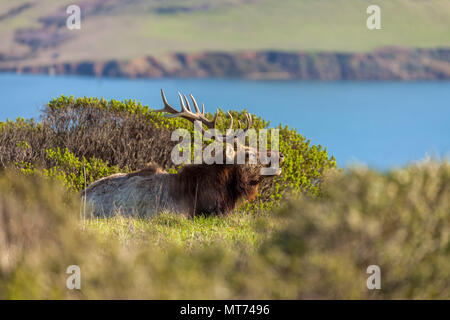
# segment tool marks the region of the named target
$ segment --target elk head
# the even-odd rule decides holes
[[[245,146],[245,139],[252,125],[252,117],[246,112],[246,128],[243,129],[238,119],[238,130],[234,131],[233,128],[234,121],[230,112],[227,113],[230,119],[230,123],[225,135],[220,133],[216,128],[219,111],[217,109],[213,121],[209,120],[206,116],[204,104],[202,104],[201,112],[195,99],[192,94],[190,96],[193,107],[191,105],[187,97],[178,93],[181,107],[179,112],[169,104],[162,89],[161,94],[164,105],[163,109],[155,110],[155,112],[163,112],[167,113],[164,117],[171,118],[180,117],[190,121],[201,130],[203,135],[215,138],[215,143],[221,144],[222,150],[221,154],[225,156],[224,161],[219,163],[242,165],[259,177],[258,182],[267,177],[276,176],[281,174],[281,169],[277,165],[282,163],[284,159],[282,154],[278,151],[270,150],[260,151],[255,147]],[[203,159],[206,164],[212,164],[215,159]],[[205,130],[205,126],[209,131]]]

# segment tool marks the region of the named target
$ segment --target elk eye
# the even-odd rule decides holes
[[[254,186],[252,185],[256,185],[260,182],[257,180],[252,180],[251,182],[250,180],[250,185]]]

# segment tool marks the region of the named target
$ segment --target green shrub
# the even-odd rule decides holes
[[[71,188],[78,191],[84,187],[84,169],[88,170],[87,183],[116,171],[131,171],[144,167],[147,162],[156,163],[170,172],[175,172],[178,168],[173,165],[170,158],[171,149],[179,142],[170,140],[171,130],[182,127],[193,133],[193,124],[181,118],[169,119],[132,100],[123,102],[94,98],[78,98],[62,96],[49,102],[42,113],[42,122],[36,123],[32,120],[20,120],[0,124],[0,140],[5,146],[0,145],[0,164],[5,167],[14,165],[27,174],[34,168],[45,169],[46,175],[59,177]],[[244,205],[239,211],[258,211],[262,209],[270,208],[289,192],[297,193],[302,192],[313,195],[319,195],[323,175],[331,169],[337,168],[334,157],[329,158],[327,151],[320,146],[314,146],[295,130],[280,125],[280,150],[285,156],[282,175],[273,179],[269,179],[260,186],[260,195],[254,203]],[[253,115],[253,128],[258,129],[269,128],[270,122]],[[229,119],[223,111],[219,109],[218,128],[223,130],[228,127]],[[245,110],[241,112],[231,111],[237,126],[237,120],[245,123]],[[58,150],[65,150],[63,155]],[[213,115],[207,114],[211,120]]]
[[[93,158],[88,159],[84,158],[80,159],[77,157],[66,148],[63,153],[58,147],[57,150],[50,149],[46,150],[46,156],[45,160],[49,163],[49,169],[36,169],[32,163],[21,161],[23,162],[18,162],[14,165],[25,175],[30,175],[38,173],[42,173],[45,177],[61,181],[70,191],[80,191],[90,184],[99,179],[121,171],[117,166],[111,166],[99,159]],[[125,167],[125,171],[128,171]]]
[[[16,121],[12,121],[0,122],[0,168],[14,165],[14,164],[23,162],[44,165],[42,162],[45,157],[46,150],[54,145],[53,135],[49,127],[41,123],[36,123],[34,119],[26,120],[22,118],[17,118]]]
[[[64,183],[69,189],[76,191],[82,190],[95,181],[103,177],[120,172],[118,167],[111,166],[99,159],[93,158],[88,159],[84,158],[80,160],[72,153],[67,149],[63,152],[58,148],[57,150],[47,149],[47,158],[54,162],[54,166],[48,169],[44,169],[45,176],[57,179]]]

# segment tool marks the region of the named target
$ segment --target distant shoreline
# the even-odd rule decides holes
[[[258,51],[247,51],[231,53],[227,52],[176,53],[159,56],[146,56],[126,61],[120,60],[65,62],[58,62],[40,65],[29,65],[23,64],[19,61],[9,61],[0,57],[0,72],[35,74],[81,75],[100,77],[145,78],[230,78],[265,80],[320,80],[324,81],[367,80],[387,81],[392,80],[408,81],[421,80],[450,80],[450,48],[422,49],[413,49],[393,47],[386,47],[367,53]]]

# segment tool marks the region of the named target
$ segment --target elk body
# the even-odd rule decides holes
[[[264,179],[272,177],[281,173],[281,168],[271,168],[271,164],[262,165],[259,160],[263,155],[255,149],[239,144],[237,138],[246,134],[252,123],[251,117],[247,115],[247,126],[245,130],[240,129],[232,135],[224,135],[219,137],[228,141],[233,140],[237,143],[233,145],[227,142],[223,144],[223,150],[228,160],[223,162],[232,164],[194,164],[184,165],[177,174],[170,174],[154,164],[149,164],[146,168],[130,173],[120,173],[98,180],[81,193],[86,199],[93,216],[109,216],[119,214],[123,215],[152,216],[162,212],[168,212],[184,214],[192,216],[200,214],[209,215],[214,214],[223,215],[231,212],[240,200],[252,200],[257,195],[259,183]],[[203,105],[201,113],[193,95],[191,97],[195,112],[191,108],[188,99],[180,95],[181,112],[170,106],[161,90],[164,108],[155,112],[167,112],[166,117],[182,117],[193,122],[198,121],[209,129],[216,129],[217,112],[213,121],[206,118]],[[245,153],[245,160],[253,157],[257,159],[256,164],[252,164],[248,161],[238,165],[236,159],[240,151]],[[278,152],[267,151],[264,155],[270,157],[276,156],[278,161],[282,163],[282,155]],[[229,112],[230,119],[230,130],[233,125],[233,118]],[[266,170],[263,175],[262,169]]]

